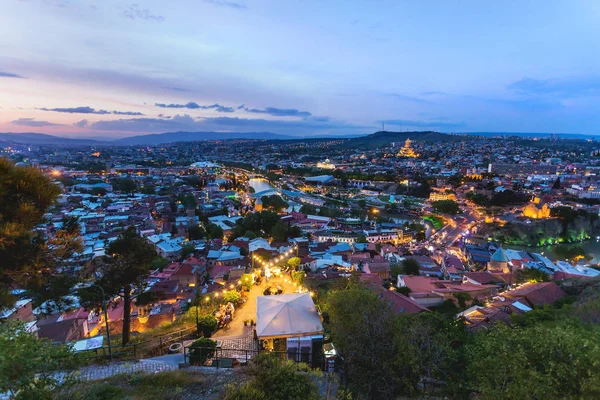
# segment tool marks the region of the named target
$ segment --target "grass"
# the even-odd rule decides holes
[[[187,393],[198,393],[206,389],[207,378],[201,374],[185,371],[169,371],[153,374],[138,372],[131,374],[120,374],[100,381],[80,383],[56,393],[56,399],[73,400],[140,400],[144,399],[163,400],[173,400],[182,398]]]

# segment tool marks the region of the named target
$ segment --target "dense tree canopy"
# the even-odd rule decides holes
[[[68,259],[76,252],[81,250],[81,242],[79,238],[79,225],[75,219],[66,219],[61,227],[50,237],[34,231],[35,226],[44,222],[44,214],[54,202],[60,191],[58,187],[36,169],[27,167],[17,167],[5,159],[0,159],[0,309],[11,306],[15,300],[10,291],[16,287],[31,289],[31,296],[40,301],[59,297],[68,293],[72,279],[64,273],[59,273],[59,268],[63,266],[63,262]]]
[[[131,308],[131,297],[134,291],[140,289],[145,277],[149,274],[150,265],[155,260],[156,254],[153,246],[137,234],[134,228],[130,228],[120,235],[118,239],[111,243],[107,249],[106,256],[97,258],[93,262],[96,274],[101,277],[96,283],[103,288],[107,295],[122,297],[124,307],[122,344],[128,343],[130,338]],[[98,299],[97,292],[90,291],[83,291],[81,296],[85,299]]]

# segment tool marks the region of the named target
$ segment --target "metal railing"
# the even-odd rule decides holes
[[[169,346],[174,343],[183,343],[183,341],[198,337],[196,326],[184,329],[167,333],[139,343],[134,343],[123,345],[114,345],[111,347],[113,360],[135,360],[140,358],[160,356],[168,353]],[[108,347],[104,347],[82,352],[83,355],[93,361],[98,361],[108,359],[110,353]]]
[[[303,363],[309,365],[311,368],[325,370],[326,366],[325,354],[322,352],[314,357],[312,352],[277,351],[248,349],[219,348],[184,346],[184,363],[193,365],[220,368],[229,368],[237,366],[245,366],[256,356],[263,353],[274,355],[283,360],[293,361],[298,364]],[[192,351],[205,354],[205,357],[197,356],[200,358],[205,358],[204,362],[200,365],[190,363],[190,352]]]

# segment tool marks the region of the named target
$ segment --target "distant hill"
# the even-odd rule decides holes
[[[64,138],[45,134],[35,133],[0,133],[0,142],[8,144],[37,145],[93,145],[103,143],[95,140],[87,139]]]
[[[124,138],[113,142],[118,145],[152,145],[182,142],[209,140],[253,139],[258,140],[282,140],[299,139],[296,137],[283,135],[267,132],[253,132],[249,133],[231,132],[167,132],[167,133],[143,135]]]
[[[388,131],[379,131],[372,134],[356,138],[352,138],[339,145],[338,148],[353,148],[366,150],[390,146],[392,142],[401,143],[409,139],[416,141],[435,142],[453,141],[464,140],[464,136],[456,136],[433,131],[394,132]]]

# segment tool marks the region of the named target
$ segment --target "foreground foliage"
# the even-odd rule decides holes
[[[310,369],[304,364],[298,364],[292,361],[282,360],[270,354],[260,354],[253,359],[247,373],[251,379],[240,385],[228,385],[223,400],[278,400],[282,399],[293,400],[315,400],[320,399],[317,387],[310,375]]]
[[[600,398],[600,329],[597,324],[600,319],[600,282],[580,284],[567,283],[573,296],[563,299],[552,306],[543,307],[514,318],[512,324],[500,324],[479,332],[468,332],[462,322],[454,317],[457,310],[447,315],[437,312],[408,315],[397,315],[371,291],[354,280],[346,288],[330,291],[324,306],[329,316],[331,336],[345,361],[342,366],[347,380],[347,386],[355,395],[373,399],[417,396],[423,393],[436,393],[453,398],[509,399]]]
[[[33,334],[26,332],[22,324],[12,322],[0,325],[0,393],[10,393],[13,397],[23,399],[50,399],[54,390],[60,386],[71,382],[67,379],[61,378],[56,375],[56,371],[74,368],[80,364],[79,359],[73,352],[70,346],[62,345],[53,345],[49,340],[36,338]]]

